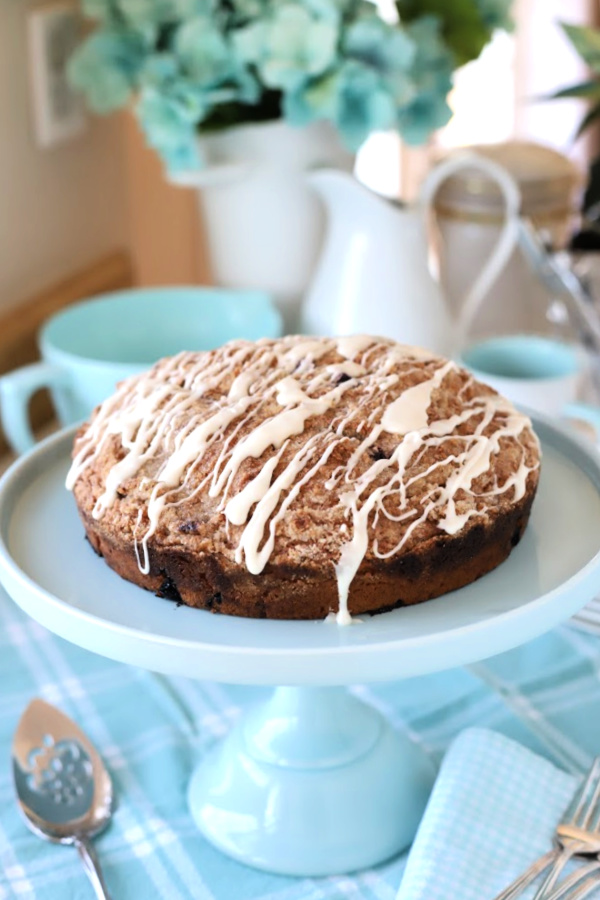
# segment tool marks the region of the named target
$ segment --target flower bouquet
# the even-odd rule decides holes
[[[447,99],[454,69],[478,55],[496,28],[510,28],[509,0],[404,0],[389,3],[385,21],[374,4],[365,0],[82,0],[84,14],[98,23],[72,57],[69,70],[72,83],[86,94],[90,107],[98,112],[108,112],[132,103],[148,143],[157,150],[171,172],[199,165],[197,134],[246,123],[282,120],[297,127],[324,120],[331,122],[347,149],[354,151],[375,131],[396,129],[407,144],[421,144],[451,117]]]

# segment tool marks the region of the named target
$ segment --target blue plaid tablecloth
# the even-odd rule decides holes
[[[114,778],[119,803],[111,827],[95,840],[113,900],[395,900],[406,863],[406,854],[382,866],[350,876],[319,879],[296,879],[270,875],[238,864],[211,847],[199,834],[186,807],[186,791],[192,768],[203,753],[228,730],[244,707],[264,694],[266,689],[230,686],[162,676],[102,658],[59,639],[28,618],[0,590],[0,900],[88,900],[93,894],[74,849],[47,844],[29,833],[15,806],[9,760],[13,733],[24,707],[36,695],[48,700],[78,722],[98,748]],[[477,725],[500,731],[572,773],[583,772],[600,749],[600,638],[564,626],[524,646],[474,666],[402,682],[354,688],[358,695],[381,710],[396,728],[404,732],[438,763],[450,742],[468,726]]]

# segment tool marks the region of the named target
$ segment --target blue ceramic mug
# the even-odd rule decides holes
[[[17,453],[26,452],[35,442],[28,417],[28,404],[32,395],[41,388],[49,388],[59,421],[64,427],[84,420],[98,404],[113,392],[118,382],[147,368],[158,359],[186,350],[194,351],[212,349],[234,338],[255,339],[280,336],[282,328],[280,315],[267,294],[261,292],[198,287],[169,287],[165,288],[133,289],[104,295],[68,307],[48,320],[40,331],[39,340],[42,361],[20,368],[0,378],[0,410],[2,425],[8,442]]]
[[[595,430],[600,437],[600,408],[578,401],[586,380],[586,360],[581,348],[543,336],[528,334],[517,334],[495,337],[475,343],[462,351],[459,361],[476,376],[478,380],[488,384],[514,403],[550,416],[585,419]]]

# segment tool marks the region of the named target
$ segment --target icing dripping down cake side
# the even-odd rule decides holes
[[[325,618],[332,610],[342,624],[352,616],[420,602],[459,588],[490,571],[507,557],[525,530],[538,481],[541,451],[529,420],[498,394],[449,361],[419,349],[368,336],[322,339],[292,335],[281,340],[233,341],[214,351],[181,353],[122,383],[77,433],[67,485],[73,491],[90,543],[116,572],[139,585],[192,606],[239,616],[278,618]]]

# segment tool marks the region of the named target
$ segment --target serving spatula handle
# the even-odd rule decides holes
[[[87,838],[83,836],[75,840],[75,845],[86,872],[94,888],[98,900],[112,900],[106,887],[98,858],[92,843]]]

